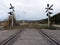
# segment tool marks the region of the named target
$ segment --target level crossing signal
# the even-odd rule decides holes
[[[49,6],[49,5],[48,3],[46,9],[45,7],[46,11],[44,12],[47,12],[47,16],[50,14],[54,14],[48,10],[54,10],[52,9],[53,5]]]
[[[50,25],[50,14],[52,14],[52,12],[50,12],[50,10],[54,10],[52,9],[53,5],[50,6],[48,3],[46,9],[45,7],[46,11],[45,12],[47,13],[48,19],[48,28]]]
[[[46,12],[50,11],[48,10],[53,10],[52,7],[54,5],[49,6],[49,4],[46,5],[48,6],[44,9],[47,9]]]

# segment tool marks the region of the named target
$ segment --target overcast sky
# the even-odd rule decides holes
[[[51,11],[54,13],[50,16],[54,16],[53,15],[60,12],[60,0],[0,0],[0,20],[4,20],[8,18],[9,14],[7,13],[11,10],[9,10],[10,4],[9,6],[10,2],[15,8],[15,15],[17,20],[23,20],[23,18],[26,20],[39,20],[47,18],[45,11],[46,11],[45,7],[48,7],[45,5],[50,4],[50,5],[53,4],[53,7],[51,7],[55,10]]]

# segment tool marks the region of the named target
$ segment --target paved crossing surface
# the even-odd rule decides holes
[[[9,36],[15,34],[13,33],[17,32],[17,30],[0,30],[0,42],[4,40],[9,37]]]
[[[20,34],[22,35],[18,37],[16,41],[15,39],[15,43],[11,45],[54,45],[42,35],[36,30],[38,29],[31,29],[27,28],[29,29],[23,29],[24,31]],[[15,30],[0,30],[0,42],[4,40],[5,39],[6,39],[10,36],[14,34],[19,30],[21,29],[17,29]],[[53,38],[57,39],[60,43],[60,30],[47,30],[43,29],[42,31],[47,34]]]
[[[22,33],[21,38],[20,36],[14,44],[15,45],[53,45],[48,42],[50,41],[48,41],[44,38],[40,35],[42,34],[40,34],[34,29],[24,29],[26,30]]]
[[[53,38],[54,38],[60,42],[60,30],[46,30],[42,29],[44,30],[42,31],[49,35]]]

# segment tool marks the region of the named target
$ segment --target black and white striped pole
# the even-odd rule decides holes
[[[49,6],[49,4],[47,4],[47,8],[44,9],[48,9],[45,11],[47,12],[48,20],[48,27],[50,27],[50,14],[51,14],[53,13],[48,10],[53,10],[51,7],[54,5]]]

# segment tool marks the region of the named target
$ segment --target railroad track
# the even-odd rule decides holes
[[[6,39],[1,42],[0,41],[0,45],[13,45],[13,43],[18,39],[16,38],[20,37],[23,30],[18,30],[17,32],[10,36]]]
[[[50,36],[41,30],[38,30],[39,33],[51,43],[54,45],[60,45],[60,43],[56,40],[54,38],[50,38],[52,37]]]

